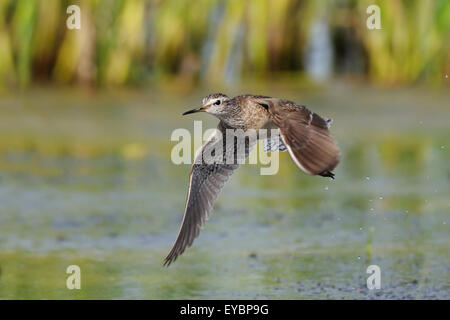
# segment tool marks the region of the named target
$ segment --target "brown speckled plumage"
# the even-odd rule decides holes
[[[339,149],[335,140],[328,131],[331,121],[323,118],[305,107],[288,100],[256,95],[242,95],[232,98],[220,93],[207,96],[203,99],[201,108],[188,111],[184,114],[205,111],[214,115],[220,119],[217,130],[197,152],[191,170],[185,210],[179,233],[174,245],[165,260],[164,264],[169,265],[190,246],[198,235],[207,218],[213,204],[225,183],[235,170],[239,167],[239,163],[199,163],[199,159],[203,158],[208,149],[219,144],[223,144],[223,154],[215,155],[219,159],[223,159],[228,154],[236,155],[238,148],[237,142],[226,144],[225,129],[232,129],[254,130],[278,128],[283,142],[294,161],[300,169],[309,174],[334,178],[332,171],[338,164],[340,155]],[[245,157],[249,154],[255,143],[245,144]]]

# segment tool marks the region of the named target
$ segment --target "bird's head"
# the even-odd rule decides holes
[[[214,93],[216,94],[211,94],[203,98],[201,107],[190,110],[183,113],[183,115],[199,112],[206,112],[216,116],[220,118],[228,113],[227,102],[231,99],[224,94],[220,93]]]

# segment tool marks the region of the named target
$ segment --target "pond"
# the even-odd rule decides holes
[[[204,120],[204,128],[214,128],[218,121],[206,113],[181,117],[182,112],[198,105],[209,90],[190,92],[169,89],[93,91],[78,89],[37,88],[21,94],[4,93],[0,98],[0,299],[377,299],[450,299],[450,216],[450,112],[448,91],[420,88],[392,90],[338,83],[332,86],[299,88],[281,84],[227,90],[228,94],[255,93],[288,98],[304,104],[317,113],[334,119],[332,130],[342,150],[342,161],[335,171],[336,180],[306,175],[298,169],[286,153],[281,153],[279,173],[261,177],[258,165],[243,165],[225,186],[204,229],[191,247],[169,268],[161,266],[176,237],[182,217],[187,189],[189,165],[175,165],[170,160],[171,150],[176,143],[169,140],[173,129],[185,128],[193,132],[193,120]],[[381,290],[368,290],[366,283],[369,265],[378,265],[381,271]],[[78,265],[81,270],[81,290],[67,290],[68,265]]]

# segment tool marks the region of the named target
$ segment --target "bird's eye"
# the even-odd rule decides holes
[[[213,103],[216,105],[220,105],[221,104],[221,100],[217,100]]]

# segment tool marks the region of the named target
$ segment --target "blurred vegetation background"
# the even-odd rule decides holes
[[[91,86],[152,84],[181,80],[183,84],[214,83],[234,84],[243,80],[285,77],[323,81],[335,75],[350,75],[388,86],[422,82],[439,85],[450,70],[450,2],[446,0],[404,1],[399,0],[369,1],[338,0],[334,1],[279,0],[275,1],[256,0],[242,1],[202,0],[87,0],[73,1],[1,0],[0,5],[0,88],[17,87],[25,88],[34,83],[80,84]],[[375,3],[381,7],[381,30],[370,30],[366,27],[367,7]],[[67,6],[77,4],[81,9],[81,30],[70,30],[66,28]]]
[[[117,298],[194,299],[258,299],[262,298],[311,299],[450,299],[450,220],[450,125],[449,91],[450,55],[450,0],[319,1],[303,0],[76,0],[0,0],[0,299],[90,299]],[[174,240],[181,222],[189,176],[189,165],[176,165],[169,159],[176,142],[169,140],[175,128],[186,128],[193,133],[193,121],[202,120],[203,129],[217,127],[217,119],[204,113],[184,118],[181,113],[198,105],[204,95],[221,90],[231,96],[250,93],[281,97],[306,105],[320,115],[335,119],[332,131],[342,149],[342,161],[336,169],[336,181],[303,175],[287,153],[280,153],[280,172],[273,176],[259,176],[260,166],[243,165],[226,185],[214,207],[214,214],[193,246],[169,269],[162,268],[162,262]],[[67,290],[65,269],[75,263],[83,269],[82,290]],[[366,290],[367,266],[375,263],[382,268],[382,290]],[[381,10],[381,30],[369,30],[366,26],[368,5],[377,4]],[[66,25],[68,6],[75,4],[81,7],[81,30],[69,30]]]

